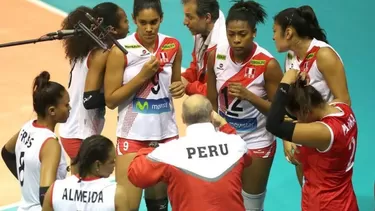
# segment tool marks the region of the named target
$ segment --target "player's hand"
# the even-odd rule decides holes
[[[234,97],[241,99],[239,100],[248,99],[248,96],[252,93],[247,89],[240,83],[230,83],[228,87],[228,93]]]
[[[169,90],[172,95],[173,98],[178,99],[184,96],[185,92],[185,87],[181,81],[177,81],[175,82],[171,82],[173,83],[169,86]]]
[[[211,118],[212,124],[216,127],[220,127],[228,123],[227,122],[222,116],[221,116],[216,112],[214,111],[213,110],[211,114]]]
[[[297,146],[293,143],[288,141],[283,141],[284,148],[284,152],[286,160],[290,163],[295,165],[299,165],[301,163],[296,159],[295,155],[299,153]]]
[[[160,66],[160,62],[155,56],[151,56],[150,60],[143,65],[141,72],[142,73],[144,77],[149,78],[153,77],[158,70],[159,70]]]

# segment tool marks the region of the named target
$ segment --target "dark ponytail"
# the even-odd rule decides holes
[[[320,26],[317,18],[313,9],[309,5],[305,5],[298,8],[289,8],[284,10],[280,12],[274,17],[274,21],[278,23],[281,27],[284,32],[288,26],[292,26],[300,37],[307,37],[311,39],[315,38],[316,39],[328,43],[325,31]]]
[[[103,163],[107,161],[109,157],[109,152],[114,148],[112,141],[105,137],[101,135],[93,135],[83,140],[78,153],[77,156],[72,163],[72,165],[78,165],[78,173],[81,179],[86,177],[89,174],[93,164],[97,161]]]
[[[256,30],[256,25],[259,23],[264,23],[266,18],[267,18],[267,14],[261,4],[258,3],[254,1],[247,1],[241,0],[236,2],[230,9],[226,20],[226,24],[227,24],[231,21],[238,20],[249,22],[248,23],[251,29]]]
[[[58,102],[62,97],[65,90],[65,89],[61,84],[51,81],[50,80],[50,76],[49,72],[45,71],[43,71],[34,79],[33,88],[33,106],[34,110],[37,114],[40,117],[44,117],[46,116],[48,107],[53,106],[57,106]]]
[[[133,13],[134,17],[137,17],[140,11],[146,9],[152,9],[156,10],[156,11],[160,16],[160,18],[163,18],[163,13],[162,6],[160,0],[134,0],[133,9]]]
[[[288,100],[287,109],[294,114],[297,114],[302,117],[306,117],[312,110],[314,108],[316,108],[324,105],[326,103],[325,102],[321,94],[312,86],[306,84],[308,83],[304,80],[300,80],[300,79],[290,86],[288,93]]]

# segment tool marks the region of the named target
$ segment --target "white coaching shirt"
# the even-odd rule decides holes
[[[79,182],[79,177],[73,175],[63,180],[56,181],[53,186],[52,195],[52,204],[54,211],[115,211],[115,201],[116,183],[107,178],[86,179]]]
[[[18,211],[38,211],[42,210],[39,199],[40,177],[41,168],[40,155],[41,150],[46,140],[53,138],[58,140],[55,133],[47,128],[37,125],[35,120],[31,120],[22,127],[17,140],[15,149],[17,164],[17,173],[21,188],[21,202]],[[56,179],[65,179],[67,172],[67,166],[63,149],[61,146],[61,157],[57,172]]]

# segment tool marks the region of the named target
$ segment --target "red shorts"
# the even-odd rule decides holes
[[[178,138],[178,136],[174,136],[176,137],[173,137],[165,139],[158,141],[140,141],[128,139],[120,138],[117,139],[116,151],[117,155],[123,155],[129,153],[135,153],[139,151],[140,149],[150,147],[150,145],[151,145],[156,142],[159,143],[165,143],[167,142]]]
[[[60,137],[61,142],[65,151],[68,155],[71,158],[69,159],[74,159],[77,155],[81,145],[82,141],[81,139],[72,139]]]
[[[276,147],[277,145],[275,140],[272,144],[266,147],[257,149],[248,149],[248,152],[253,156],[259,158],[270,158],[275,156],[276,151]]]

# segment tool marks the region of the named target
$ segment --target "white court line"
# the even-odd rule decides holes
[[[46,3],[42,1],[38,0],[26,0],[29,2],[44,9],[45,9],[50,12],[60,16],[66,17],[69,14],[65,12]]]
[[[15,203],[7,205],[3,206],[0,206],[0,210],[4,210],[13,208],[17,208],[19,204],[20,203]]]

